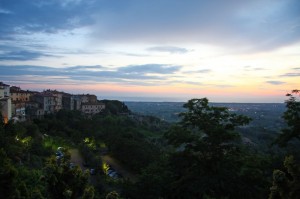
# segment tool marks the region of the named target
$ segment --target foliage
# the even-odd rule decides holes
[[[130,198],[137,198],[152,199],[156,198],[165,197],[167,198],[170,188],[170,186],[173,180],[172,173],[170,169],[170,166],[168,161],[167,158],[161,157],[160,159],[155,162],[152,162],[147,168],[143,169],[138,181],[133,185],[127,184],[127,192],[124,194]]]
[[[85,195],[93,190],[89,189],[88,181],[89,173],[83,173],[81,169],[77,166],[71,169],[69,161],[63,159],[58,165],[57,162],[54,158],[50,158],[44,170],[45,170],[45,179],[47,187],[47,192],[50,198],[77,198],[81,196]],[[90,196],[93,193],[89,193]]]
[[[82,156],[83,156],[84,162],[85,165],[93,168],[97,168],[100,169],[102,165],[102,161],[100,155],[98,151],[94,151],[96,150],[96,147],[95,140],[93,139],[84,138],[86,139],[81,143],[80,142],[79,149]],[[91,141],[91,142],[87,142],[87,140]],[[91,144],[92,143],[92,146]]]
[[[286,199],[284,198],[294,199],[299,198],[300,192],[300,166],[299,162],[297,163],[294,156],[290,155],[285,158],[284,165],[286,172],[281,170],[277,169],[273,171],[273,185],[270,189],[271,192],[268,199]],[[282,132],[278,137],[276,141],[277,144],[282,147],[288,147],[288,145],[294,147],[294,155],[298,155],[299,151],[298,145],[293,145],[291,141],[296,140],[300,141],[300,102],[299,98],[295,97],[294,94],[300,96],[300,90],[294,90],[286,95],[290,98],[285,101],[287,110],[284,113],[283,117],[287,123],[288,127],[283,129]]]
[[[292,92],[285,95],[289,97],[289,99],[285,101],[287,110],[284,113],[283,117],[286,122],[287,122],[288,128],[283,129],[281,134],[280,135],[277,140],[277,144],[280,146],[286,146],[288,142],[292,140],[294,138],[300,141],[300,94],[300,90],[295,89],[297,90],[292,90]],[[298,94],[298,99],[297,97]]]
[[[182,120],[179,125],[180,126],[175,127],[166,133],[166,137],[170,143],[184,148],[184,150],[197,153],[201,153],[201,157],[220,158],[226,154],[232,152],[236,149],[235,144],[239,137],[238,133],[234,131],[235,127],[248,124],[250,122],[250,118],[232,113],[230,113],[226,107],[217,107],[209,106],[208,99],[204,98],[202,99],[193,99],[188,101],[188,103],[184,104],[184,107],[188,109],[187,112],[181,113]]]
[[[17,197],[19,192],[17,188],[18,184],[17,183],[17,177],[18,173],[16,169],[12,164],[10,159],[7,156],[3,149],[0,149],[0,188],[1,196],[4,198],[12,198]]]
[[[160,152],[153,146],[153,144],[148,142],[140,133],[133,129],[129,129],[131,130],[126,130],[118,132],[112,132],[109,134],[107,134],[105,140],[113,156],[123,163],[131,170],[136,172],[140,172],[142,168],[144,168],[156,159]]]
[[[122,102],[105,100],[109,111],[90,117],[86,117],[79,112],[62,110],[55,114],[48,115],[43,119],[36,119],[32,122],[0,124],[0,156],[1,193],[5,193],[6,198],[117,198],[123,197],[135,199],[142,198],[148,199],[165,198],[234,198],[266,198],[270,187],[272,166],[271,159],[266,155],[259,154],[252,150],[248,150],[241,142],[237,127],[246,125],[250,122],[250,118],[232,113],[225,107],[211,106],[206,98],[189,100],[184,106],[187,111],[180,114],[182,121],[171,127],[157,118],[133,114],[128,109]],[[116,182],[112,180],[108,183],[108,178],[101,173],[94,175],[89,182],[89,174],[83,172],[77,167],[71,168],[68,159],[68,153],[64,152],[64,158],[58,162],[53,155],[58,146],[69,147],[78,147],[91,168],[101,168],[101,147],[104,143],[105,152],[115,158],[128,169],[139,175],[138,180],[133,182],[120,180]],[[286,167],[288,171],[277,172],[276,176],[284,176],[284,181],[288,186],[280,186],[274,182],[274,196],[278,196],[281,190],[292,195],[298,193],[299,171],[290,160]],[[291,132],[298,128],[295,122],[296,114],[292,114],[292,125],[288,128]]]
[[[176,126],[168,131],[165,135],[169,142],[176,147],[174,152],[170,154],[169,161],[169,170],[173,172],[173,181],[170,186],[169,198],[201,198],[205,197],[226,198],[264,198],[266,192],[264,191],[268,184],[264,179],[262,169],[261,159],[257,158],[254,154],[250,154],[243,151],[242,147],[239,143],[239,134],[234,131],[237,126],[249,124],[250,118],[232,113],[230,113],[226,107],[217,107],[209,106],[208,99],[193,99],[188,101],[184,106],[188,112],[181,113],[182,121]],[[256,160],[256,164],[251,163],[248,159]],[[256,182],[257,186],[253,186]]]
[[[105,199],[121,199],[119,194],[115,191],[113,191],[107,194]]]
[[[126,104],[117,100],[101,100],[100,102],[104,103],[105,104],[105,108],[104,113],[107,114],[111,114],[115,115],[125,113],[130,113],[130,111],[126,105],[124,105]]]
[[[298,163],[297,165],[293,157],[293,156],[289,156],[285,158],[284,165],[287,170],[287,173],[284,172],[280,170],[274,170],[273,175],[273,186],[270,188],[271,192],[269,198],[270,199],[283,199],[287,198],[291,199],[295,199],[299,198],[300,192],[300,167]]]

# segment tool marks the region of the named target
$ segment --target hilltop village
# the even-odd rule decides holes
[[[62,109],[71,110],[77,110],[87,115],[93,115],[102,112],[105,108],[105,104],[99,101],[96,95],[92,94],[71,94],[54,90],[45,90],[41,92],[26,90],[22,90],[20,87],[8,85],[0,81],[0,100],[1,112],[5,123],[11,119],[23,121],[29,118],[40,118],[47,114],[55,113]]]

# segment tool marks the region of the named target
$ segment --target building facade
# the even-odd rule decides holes
[[[11,102],[11,101],[10,97],[2,97],[4,98],[0,98],[0,105],[1,113],[5,124],[6,123],[12,118]]]
[[[32,96],[38,92],[27,91],[29,90],[26,91],[22,90],[18,87],[14,87],[13,89],[13,86],[10,90],[10,94],[11,96],[12,102],[29,102],[31,97]],[[17,89],[18,88],[20,89]]]
[[[5,123],[6,123],[11,119],[12,115],[11,105],[10,90],[10,85],[5,84],[2,82],[0,82],[0,107],[2,116]]]
[[[25,104],[26,110],[26,116],[30,118],[41,118],[43,117],[45,113],[44,114],[44,110],[39,103],[31,101],[30,102],[26,102]]]
[[[55,108],[55,102],[56,104],[55,96],[51,95],[53,94],[40,93],[39,94],[33,95],[31,99],[32,99],[33,102],[37,102],[39,105],[39,109],[43,109],[43,110],[45,114],[54,113],[56,109]]]
[[[26,102],[12,102],[11,106],[12,116],[13,117],[18,119],[22,121],[24,121],[26,118]]]
[[[27,91],[23,90],[19,87],[7,85],[0,81],[0,101],[1,113],[5,121],[6,122],[13,117],[19,120],[29,118],[40,118],[47,114],[56,112],[62,109],[71,110],[77,110],[83,112],[84,114],[91,115],[96,114],[102,112],[105,108],[105,104],[98,102],[96,95],[90,94],[82,94],[74,95],[54,90],[44,90],[43,92]]]
[[[105,104],[98,102],[88,102],[86,103],[82,103],[81,108],[82,113],[90,115],[92,115],[102,112],[105,108]]]
[[[5,84],[2,82],[0,82],[0,88],[4,89],[3,90],[4,97],[10,97],[10,85]]]
[[[54,90],[47,90],[43,92],[43,94],[50,95],[52,95],[54,98],[54,112],[56,112],[62,109],[63,108],[63,104],[62,102],[63,98],[63,94],[65,93]]]

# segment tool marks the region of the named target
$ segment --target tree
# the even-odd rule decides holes
[[[184,106],[188,110],[180,114],[183,120],[164,135],[170,144],[172,144],[175,148],[174,152],[170,154],[169,159],[170,171],[174,172],[171,176],[173,181],[170,184],[170,191],[167,196],[171,198],[265,198],[267,194],[266,190],[268,186],[265,182],[263,174],[260,167],[262,161],[254,155],[244,152],[240,142],[239,135],[235,130],[236,127],[248,124],[251,119],[245,116],[239,115],[229,112],[228,108],[211,106],[207,98],[189,100]],[[257,160],[254,164],[252,160]]]
[[[88,195],[93,196],[92,189],[88,188],[88,180],[89,174],[85,172],[84,174],[79,167],[70,168],[69,162],[63,159],[61,161],[60,165],[57,165],[55,159],[51,158],[48,162],[45,168],[45,177],[47,188],[50,198],[77,198],[81,196],[85,195],[85,198]]]
[[[90,186],[87,186],[84,191],[82,198],[83,199],[93,199],[95,195],[95,191],[94,187]]]
[[[284,113],[283,118],[286,122],[288,126],[288,127],[282,130],[282,132],[276,141],[279,146],[286,146],[288,142],[292,140],[294,138],[298,139],[300,142],[300,100],[299,98],[300,94],[300,90],[295,89],[297,90],[292,90],[292,92],[285,95],[289,97],[289,99],[285,101],[287,110]],[[298,99],[297,97],[298,94]]]
[[[273,175],[273,186],[270,188],[271,192],[269,198],[270,199],[295,199],[299,198],[300,194],[300,168],[295,162],[293,156],[289,156],[285,158],[284,165],[287,170],[287,173],[284,172],[279,170],[274,170]]]
[[[206,97],[201,99],[192,99],[187,102],[183,107],[188,109],[187,112],[180,113],[182,120],[178,126],[172,129],[166,134],[166,138],[173,144],[177,145],[181,144],[187,150],[199,150],[200,145],[206,145],[213,153],[212,155],[223,156],[225,151],[230,150],[234,144],[234,141],[237,141],[239,137],[238,133],[234,131],[235,127],[245,125],[249,123],[251,119],[245,116],[235,114],[229,112],[228,108],[224,107],[219,107],[209,106],[208,100]]]
[[[113,192],[109,192],[106,196],[106,199],[121,199],[119,195],[116,191],[111,191]]]
[[[17,183],[17,179],[18,173],[16,169],[11,162],[11,161],[7,156],[4,150],[2,149],[0,149],[0,189],[1,197],[6,198],[18,198],[20,193],[19,194],[19,190],[17,188],[18,184]]]
[[[294,160],[294,156],[289,156],[285,157],[284,166],[288,172],[286,172],[279,170],[274,170],[273,175],[273,185],[270,189],[271,192],[268,199],[283,199],[287,198],[290,199],[294,199],[299,198],[300,192],[300,166],[298,161],[298,163]],[[281,134],[280,134],[275,142],[282,147],[286,147],[292,140],[296,139],[300,142],[300,100],[299,98],[300,94],[300,90],[292,90],[292,92],[285,95],[289,97],[289,99],[285,101],[287,110],[284,113],[283,117],[287,123],[288,127],[283,129]],[[299,152],[297,147],[294,152]],[[294,95],[298,95],[298,99],[296,96]]]
[[[126,104],[117,100],[101,100],[100,102],[104,103],[105,104],[105,108],[104,113],[109,113],[114,115],[122,113],[130,113],[130,111],[126,105],[124,105]]]

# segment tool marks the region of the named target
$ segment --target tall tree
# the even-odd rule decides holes
[[[268,199],[294,199],[299,198],[300,192],[300,166],[299,161],[295,160],[293,155],[285,157],[284,166],[287,171],[274,170],[273,175],[273,185],[270,189],[271,192]],[[300,141],[300,90],[297,89],[285,95],[290,98],[285,101],[287,110],[284,113],[283,117],[287,123],[288,127],[283,129],[281,134],[280,134],[275,142],[282,147],[287,147],[290,141],[297,139],[296,140]],[[299,152],[299,148],[295,148],[293,152],[295,156]]]
[[[260,168],[261,160],[250,154],[243,152],[240,142],[239,135],[235,130],[236,127],[248,124],[251,119],[245,116],[235,114],[230,112],[228,108],[211,106],[207,98],[201,99],[193,99],[188,101],[184,106],[188,110],[180,114],[182,121],[165,135],[169,142],[176,147],[174,153],[170,155],[169,161],[170,169],[173,173],[173,181],[170,185],[170,192],[167,194],[169,198],[243,198],[265,198],[267,194],[266,190],[268,186],[265,182],[264,177]],[[250,161],[252,159],[256,162]]]
[[[276,141],[279,146],[286,146],[288,142],[295,138],[296,140],[297,138],[300,142],[300,90],[295,89],[290,93],[286,94],[286,96],[290,98],[285,101],[285,102],[287,110],[284,113],[283,118],[287,123],[288,127],[282,130],[282,132]]]

